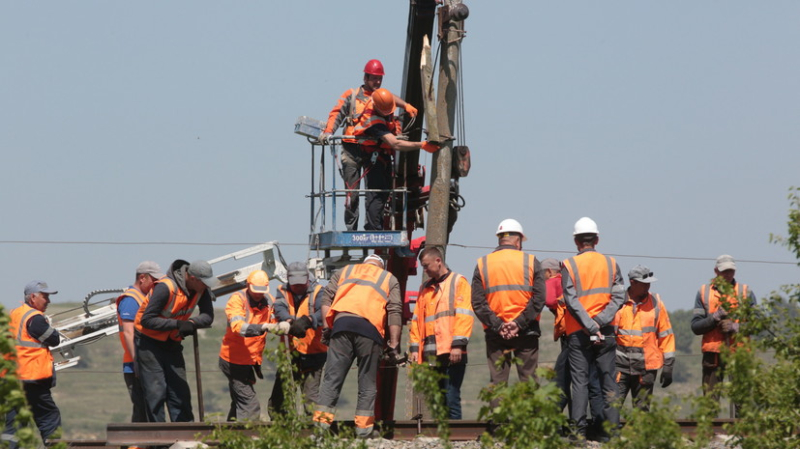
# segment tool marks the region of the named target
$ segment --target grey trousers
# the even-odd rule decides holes
[[[619,410],[613,405],[618,395],[618,387],[616,381],[616,340],[613,333],[613,328],[607,326],[602,329],[605,339],[603,343],[595,345],[590,339],[589,335],[581,331],[574,332],[568,336],[568,358],[572,384],[572,399],[571,418],[578,434],[585,436],[587,428],[587,409],[589,402],[589,389],[590,365],[596,369],[605,403],[604,404],[603,417],[615,427],[619,426]]]
[[[653,393],[657,370],[649,370],[643,375],[636,375],[622,372],[618,372],[617,381],[619,391],[620,405],[624,404],[624,402],[629,392],[631,393],[632,401],[633,406],[644,411],[649,411],[650,405],[650,399]]]
[[[136,368],[145,398],[148,422],[166,422],[165,411],[165,405],[172,422],[194,422],[191,400],[191,392],[186,376],[186,368],[181,343],[169,340],[162,342],[137,333],[135,340],[137,354],[136,359]]]
[[[342,387],[353,361],[357,360],[358,370],[358,395],[355,414],[356,418],[356,432],[359,436],[371,433],[373,429],[371,424],[359,426],[359,422],[370,423],[374,421],[374,411],[377,392],[377,374],[382,348],[374,340],[352,332],[338,332],[331,339],[327,354],[327,360],[317,403],[317,411],[333,414],[341,392]]]
[[[256,381],[256,377],[253,365],[245,365],[233,364],[221,358],[219,360],[219,366],[224,375],[228,378],[231,403],[227,419],[229,421],[258,420],[260,417],[260,405],[254,387]]]

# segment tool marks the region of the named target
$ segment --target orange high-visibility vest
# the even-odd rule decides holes
[[[366,131],[373,126],[380,124],[384,124],[392,134],[397,135],[400,128],[399,123],[393,118],[388,119],[376,113],[373,109],[372,99],[370,99],[366,106],[364,111],[354,129],[354,135],[360,137],[367,137]],[[374,151],[378,148],[391,151],[391,147],[385,143],[382,139],[376,138],[366,138],[368,139],[359,141],[365,151],[369,152]]]
[[[663,366],[664,360],[675,357],[675,340],[670,321],[663,303],[658,295],[648,294],[647,298],[639,304],[629,298],[615,316],[613,321],[617,343],[617,368],[633,375],[643,375],[646,370],[657,370]]]
[[[368,101],[371,99],[371,93],[367,94],[362,87],[350,89],[344,92],[337,102],[336,106],[331,110],[324,133],[333,133],[333,126],[345,103],[348,102],[350,110],[343,122],[345,124],[343,135],[354,135],[355,126],[362,114]],[[344,142],[356,143],[359,141],[352,139],[343,139]]]
[[[719,326],[702,336],[702,341],[701,348],[702,352],[710,352],[719,353],[723,343],[729,343],[728,337],[725,336]],[[701,299],[707,314],[713,314],[720,307],[722,302],[720,292],[709,283],[700,287]],[[738,297],[742,297],[747,298],[749,287],[745,284],[736,284],[735,291],[735,295],[726,299],[729,305],[729,311],[738,307]]]
[[[139,290],[133,287],[127,289],[124,293],[117,298],[115,303],[117,308],[117,313],[120,341],[124,352],[123,359],[123,363],[130,363],[134,361],[133,357],[129,350],[125,341],[125,338],[123,330],[123,321],[119,312],[119,305],[124,297],[128,296],[134,299],[141,308],[146,296]]]
[[[385,337],[386,307],[389,297],[389,282],[392,276],[389,272],[378,267],[367,263],[348,265],[343,270],[338,282],[337,291],[325,319],[331,328],[337,313],[350,313],[366,319],[377,329],[381,336]]]
[[[484,256],[477,261],[488,306],[501,320],[507,322],[516,318],[524,311],[533,295],[534,267],[535,256],[515,249],[502,249]],[[535,319],[540,320],[540,313]],[[488,327],[484,324],[484,330]]]
[[[434,285],[425,285],[419,294],[410,328],[410,351],[419,353],[418,362],[425,363],[425,356],[450,354],[453,342],[462,342],[465,346],[469,341],[471,334],[474,318],[471,302],[471,286],[464,276],[451,272],[449,279]]]
[[[161,317],[168,319],[172,319],[188,321],[201,295],[196,293],[190,300],[186,295],[176,284],[174,280],[167,277],[165,277],[156,281],[156,284],[163,284],[167,286],[169,290],[169,300],[166,306],[161,312]],[[162,341],[172,340],[179,341],[183,339],[180,335],[177,329],[172,330],[160,331],[144,328],[141,324],[141,319],[143,314],[146,309],[150,299],[150,294],[144,298],[137,313],[135,321],[135,327],[137,331],[151,338]]]
[[[17,379],[24,381],[31,381],[44,379],[52,377],[54,371],[52,355],[48,347],[29,334],[27,330],[28,321],[36,315],[44,315],[41,311],[25,304],[11,311],[10,318],[9,332],[15,339],[15,343],[17,366]]]
[[[616,276],[616,262],[613,258],[594,251],[588,251],[565,260],[564,264],[574,285],[576,296],[590,317],[594,317],[598,314],[610,303],[613,284]],[[565,317],[566,325],[566,331],[568,335],[583,329],[581,324],[571,313],[567,313]]]
[[[233,364],[244,365],[261,365],[266,341],[266,334],[249,337],[244,337],[245,325],[259,325],[276,322],[273,313],[273,306],[274,300],[270,294],[266,294],[267,307],[252,309],[245,290],[232,294],[225,308],[227,320],[226,332],[223,338],[220,354],[221,358]]]
[[[321,343],[321,333],[322,323],[316,328],[311,328],[306,331],[306,335],[302,338],[292,337],[292,345],[300,354],[315,354],[327,352],[327,346]],[[315,313],[314,304],[315,299],[322,288],[322,285],[315,285],[313,291],[309,293],[296,310],[294,304],[294,296],[291,290],[286,290],[282,284],[278,289],[283,295],[287,302],[290,315],[300,318],[304,316],[311,316]]]

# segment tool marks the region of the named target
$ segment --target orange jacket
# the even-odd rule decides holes
[[[603,327],[611,323],[617,311],[625,299],[625,294],[621,279],[615,259],[592,250],[586,250],[564,261],[562,275],[565,271],[567,275],[562,277],[562,282],[566,306],[569,312],[565,316],[567,336],[585,328],[591,333],[599,331],[594,326]],[[579,320],[574,314],[581,314],[585,321]]]
[[[493,252],[477,260],[477,269],[480,273],[485,298],[489,308],[497,317],[506,322],[516,319],[526,308],[534,295],[535,261],[535,256],[515,249],[501,249]],[[536,320],[540,320],[540,314],[536,313]],[[541,297],[541,304],[543,307],[545,299]],[[487,323],[483,323],[484,329],[488,328]]]
[[[324,132],[331,134],[344,123],[345,127],[343,135],[354,135],[355,125],[362,115],[367,103],[371,98],[371,92],[365,91],[362,85],[361,87],[353,89],[349,89],[343,93],[332,110],[330,111],[327,123]],[[351,139],[344,139],[343,142],[357,143],[357,140]],[[355,103],[355,108],[352,107]]]
[[[348,265],[342,271],[332,303],[325,318],[328,326],[332,328],[336,313],[350,313],[366,319],[377,329],[381,336],[385,337],[386,308],[390,293],[389,284],[391,273],[376,266],[366,263]]]
[[[161,314],[163,318],[188,321],[201,295],[196,293],[190,300],[183,291],[176,284],[174,280],[168,277],[165,277],[156,281],[156,284],[162,284],[166,285],[169,291],[169,302]],[[177,329],[166,331],[158,331],[142,327],[141,320],[142,316],[150,300],[149,294],[144,299],[137,313],[135,321],[135,327],[137,331],[151,338],[162,341],[172,340],[179,341],[183,339],[180,335]]]
[[[394,117],[386,118],[374,112],[371,98],[366,106],[364,111],[354,129],[354,135],[363,139],[359,141],[364,151],[371,152],[380,149],[384,151],[391,151],[391,147],[381,139],[367,136],[367,130],[372,127],[381,124],[385,125],[392,134],[397,135],[401,129],[398,121]]]
[[[617,344],[617,355],[616,360],[617,370],[623,372],[634,375],[643,375],[648,370],[656,370],[662,367],[668,359],[675,359],[675,339],[667,311],[658,295],[649,294],[647,298],[638,303],[629,298],[623,306],[617,313],[613,322],[615,329]]]
[[[140,308],[145,300],[146,295],[136,288],[132,287],[127,289],[124,293],[117,298],[115,303],[118,310],[121,300],[127,296],[131,297],[136,301]],[[123,321],[118,311],[117,315],[120,341],[124,352],[123,357],[123,363],[132,363],[134,360],[127,346],[123,330]]]
[[[17,379],[24,381],[31,381],[45,379],[53,377],[54,370],[53,363],[53,358],[48,347],[28,334],[27,327],[28,321],[36,315],[44,315],[40,311],[25,304],[11,311],[10,318],[9,332],[15,339],[15,343],[17,366]]]
[[[471,286],[464,276],[451,272],[444,280],[438,283],[429,280],[422,288],[417,300],[413,318],[410,324],[410,351],[418,353],[419,364],[425,362],[425,357],[447,354],[451,352],[452,347],[459,347],[465,352],[471,333],[474,320],[474,315],[471,304]]]
[[[245,289],[232,294],[227,303],[225,311],[227,319],[226,332],[223,339],[219,357],[232,364],[245,365],[261,365],[266,341],[266,334],[261,328],[261,324],[275,322],[272,305],[275,301],[268,292],[266,296],[266,307],[252,308]]]
[[[314,306],[314,302],[323,287],[317,283],[314,288],[303,300],[296,310],[294,304],[294,295],[291,290],[285,289],[285,285],[278,286],[278,290],[283,296],[288,307],[289,314],[297,318],[305,316],[311,317],[315,313]],[[292,346],[301,354],[315,354],[327,352],[327,346],[321,343],[321,333],[322,323],[316,328],[307,329],[306,334],[303,338],[291,337]]]
[[[730,336],[726,336],[722,331],[720,327],[716,326],[709,332],[703,334],[701,348],[702,352],[710,352],[719,353],[723,343],[730,344]],[[717,289],[713,288],[711,284],[701,286],[698,294],[705,309],[706,316],[712,314],[718,310],[722,303],[720,293]],[[736,296],[729,297],[725,300],[729,303],[729,310],[735,309],[738,305],[738,296],[748,298],[749,287],[745,284],[736,283],[735,292]],[[738,322],[738,320],[733,321]]]

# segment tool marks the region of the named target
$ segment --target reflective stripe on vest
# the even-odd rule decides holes
[[[729,337],[725,336],[719,326],[702,336],[701,351],[719,353],[721,346],[725,343],[729,344]],[[711,284],[707,284],[702,286],[700,290],[701,294],[701,301],[707,315],[713,314],[721,305],[719,290],[713,289]],[[735,296],[728,298],[727,300],[730,306],[730,310],[735,309],[738,305],[738,297],[747,298],[748,288],[747,284],[741,284],[737,283],[735,287]]]
[[[392,134],[397,135],[400,128],[398,123],[393,117],[388,119],[375,113],[371,98],[370,98],[358,122],[354,128],[353,133],[355,136],[360,137],[359,142],[366,152],[374,151],[377,146],[384,150],[391,150],[391,147],[383,141],[383,139],[372,137],[367,134],[368,129],[376,125],[383,124]]]
[[[660,345],[659,339],[663,338],[657,334],[660,312],[663,305],[658,295],[648,294],[647,298],[639,304],[630,298],[617,313],[613,322],[615,329],[617,344],[617,369],[630,374],[642,375],[645,370],[652,370],[662,368],[665,356]],[[672,333],[671,328],[662,332],[665,336]]]
[[[307,316],[311,317],[315,313],[314,302],[323,286],[316,284],[310,294],[309,292],[295,311],[295,305],[294,295],[291,291],[284,288],[284,284],[277,288],[283,295],[288,305],[289,313],[296,318]],[[292,345],[300,354],[315,354],[327,352],[327,346],[321,343],[321,331],[322,325],[320,322],[318,328],[311,328],[306,331],[306,335],[302,338],[292,337],[291,340]]]
[[[274,301],[269,293],[266,294],[266,301],[268,305],[262,308],[252,309],[245,289],[232,294],[226,306],[226,316],[228,320],[220,351],[220,358],[233,364],[242,365],[260,365],[266,342],[266,334],[244,337],[249,325],[259,326],[265,323],[274,322],[272,305]],[[233,331],[233,324],[242,321],[242,325],[238,331]],[[242,309],[244,312],[234,312],[230,309]],[[227,316],[234,313],[244,313],[244,315]]]
[[[126,297],[132,297],[141,308],[146,296],[139,290],[133,287],[129,288],[121,295],[116,300],[117,315],[118,321],[120,341],[123,349],[123,363],[132,363],[134,359],[127,346],[124,333],[123,324],[123,320],[120,315],[119,308],[121,301]]]
[[[169,289],[169,299],[167,305],[159,313],[162,318],[169,319],[173,319],[185,321],[189,319],[200,297],[200,294],[195,293],[192,299],[188,299],[186,295],[176,284],[174,280],[168,277],[164,277],[156,281],[156,285],[163,284]],[[177,329],[172,330],[160,331],[144,328],[141,324],[141,318],[149,303],[150,297],[148,294],[140,306],[135,322],[136,330],[145,335],[156,340],[165,341],[169,339],[180,341],[183,339],[180,335]]]
[[[478,268],[482,278],[482,284],[489,308],[503,321],[509,321],[514,319],[524,311],[533,295],[534,264],[535,256],[518,250],[510,249],[501,249],[478,259]]]
[[[48,347],[42,343],[55,331],[51,326],[45,334],[36,339],[28,334],[27,325],[30,319],[37,315],[44,315],[40,311],[25,304],[11,311],[9,329],[11,335],[15,335],[15,343],[17,366],[17,371],[16,375],[19,380],[28,381],[45,379],[53,376],[53,358]]]
[[[614,258],[592,251],[587,251],[566,260],[564,264],[575,288],[576,298],[586,311],[589,317],[593,318],[604,309],[610,301],[616,273],[616,263]],[[583,329],[581,324],[569,311],[565,315],[566,329],[567,335]]]
[[[387,271],[370,264],[361,263],[345,267],[341,273],[335,295],[326,318],[329,327],[333,327],[334,318],[337,313],[350,313],[366,319],[377,329],[381,336],[385,336],[386,305],[388,301],[391,274]]]
[[[420,304],[419,298],[415,310],[415,317],[417,328],[424,331],[424,337],[421,350],[417,345],[419,363],[424,363],[426,356],[447,354],[451,352],[453,342],[462,342],[467,345],[470,336],[467,332],[471,333],[471,329],[456,329],[456,315],[466,315],[474,317],[473,310],[464,308],[457,308],[455,304],[459,280],[467,282],[465,278],[458,274],[451,272],[450,278],[447,282],[438,284],[441,289],[438,294],[433,286],[426,286],[420,294],[420,298],[424,298],[425,304]],[[428,309],[433,303],[434,307],[433,315],[427,315]],[[448,301],[436,300],[446,295]],[[459,331],[468,335],[458,335]]]

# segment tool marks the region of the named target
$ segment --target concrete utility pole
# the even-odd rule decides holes
[[[457,86],[461,42],[463,38],[464,20],[468,15],[468,8],[459,0],[448,0],[439,10],[441,29],[440,39],[441,45],[441,54],[436,111],[438,118],[438,130],[442,138],[440,150],[432,156],[431,188],[426,236],[426,246],[439,248],[444,255],[449,238],[448,229],[453,140],[444,140],[454,136],[458,84]]]

